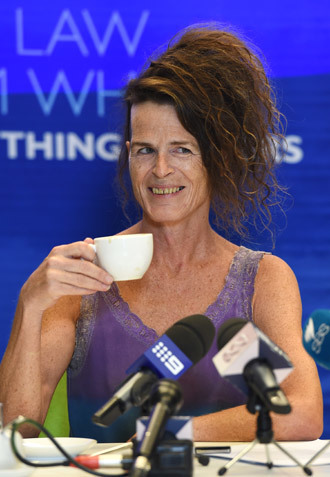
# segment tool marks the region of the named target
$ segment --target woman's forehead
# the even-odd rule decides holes
[[[132,137],[138,137],[141,135],[145,136],[160,135],[168,135],[173,136],[173,141],[175,136],[177,140],[184,140],[197,143],[196,139],[184,128],[179,119],[176,111],[173,105],[167,104],[161,104],[151,101],[147,101],[142,103],[134,104],[131,110],[131,123]]]

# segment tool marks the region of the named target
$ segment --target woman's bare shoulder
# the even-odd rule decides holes
[[[283,260],[276,256],[266,254],[261,261],[255,282],[255,291],[253,301],[254,319],[257,325],[261,325],[267,328],[279,328],[283,325],[287,328],[291,326],[296,327],[301,327],[301,299],[297,280],[293,271],[289,265]]]
[[[286,279],[295,281],[295,275],[291,267],[284,260],[277,256],[272,254],[265,253],[261,261],[260,262],[258,272],[256,278],[256,286],[260,282],[270,281],[274,282],[278,279],[281,280]]]

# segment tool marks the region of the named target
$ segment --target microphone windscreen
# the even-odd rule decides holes
[[[267,362],[274,373],[278,383],[282,382],[292,370],[292,364],[284,351],[280,348],[252,322],[239,318],[232,318],[223,323],[219,329],[217,338],[218,352],[212,359],[220,375],[232,383],[245,394],[248,395],[249,391],[245,378],[245,367],[250,363],[256,360]]]
[[[238,333],[242,327],[246,325],[248,322],[247,320],[240,318],[230,318],[223,323],[220,327],[218,331],[217,342],[217,348],[219,351]]]
[[[330,369],[330,310],[324,309],[318,309],[311,314],[305,325],[303,333],[303,345],[306,350],[318,364],[327,369]]]
[[[209,318],[204,315],[196,314],[184,318],[177,322],[170,328],[166,332],[166,334],[178,347],[194,364],[204,357],[210,348],[215,335],[215,329],[213,324]]]

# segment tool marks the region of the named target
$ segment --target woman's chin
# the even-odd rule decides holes
[[[143,215],[148,218],[151,222],[159,224],[164,224],[179,223],[179,222],[184,220],[183,216],[176,211],[177,212],[164,211],[164,210],[157,213],[154,211],[149,213],[147,212]]]

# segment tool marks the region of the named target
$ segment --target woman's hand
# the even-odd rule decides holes
[[[55,304],[60,297],[68,295],[85,295],[92,294],[98,291],[107,291],[114,279],[109,274],[94,263],[95,255],[95,251],[87,244],[94,243],[92,239],[88,238],[83,241],[76,242],[66,245],[54,247],[50,253],[36,270],[32,274],[23,286],[21,292],[20,298],[24,307],[33,307],[34,311],[44,312],[48,308]]]

